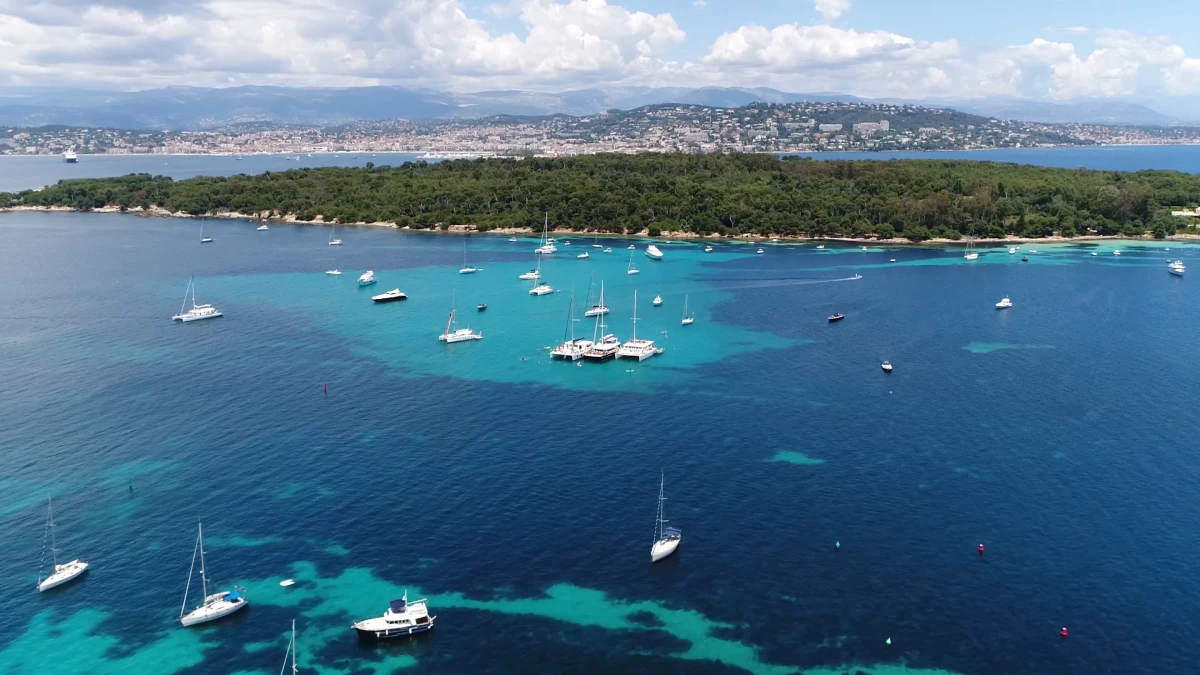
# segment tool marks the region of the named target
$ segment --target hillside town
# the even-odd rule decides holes
[[[257,122],[200,131],[154,131],[66,127],[0,128],[0,154],[18,155],[103,154],[260,154],[394,152],[426,153],[431,157],[495,155],[573,156],[599,153],[678,152],[682,153],[958,150],[1121,144],[1200,144],[1200,127],[1131,127],[1075,124],[1057,125],[986,118],[950,110],[901,105],[846,103],[806,103],[798,104],[756,104],[736,109],[669,104],[577,117],[559,115],[540,117],[497,116],[475,119],[365,121],[330,127],[281,125]]]

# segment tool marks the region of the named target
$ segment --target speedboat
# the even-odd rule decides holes
[[[378,295],[372,296],[372,301],[378,303],[383,303],[406,300],[407,296],[397,288]]]
[[[833,322],[841,320],[844,318],[844,315],[840,313],[836,313],[828,317],[828,322]]]
[[[342,273],[337,269],[333,269],[331,270],[327,270],[325,273],[328,275],[341,275]]]
[[[487,309],[487,305],[483,303],[479,303],[477,306],[477,311],[484,311]]]
[[[588,252],[584,252],[578,255],[577,254],[577,259],[586,259],[590,258],[590,256]]]
[[[645,252],[646,256],[654,260],[659,260],[663,259],[663,254],[656,245],[652,244],[648,245]]]
[[[1012,308],[1013,304],[1010,298],[1006,296],[999,302],[995,305],[997,309],[1003,309]]]
[[[762,254],[764,253],[764,249],[760,248],[759,247],[756,251],[756,254]]]
[[[569,246],[571,245],[571,242],[568,240],[564,240],[564,245]]]
[[[868,251],[868,247],[866,246],[862,246],[861,249],[863,252]]]
[[[1181,260],[1176,260],[1168,265],[1168,269],[1170,273],[1176,275],[1180,276],[1184,275],[1186,268],[1184,264]]]
[[[896,259],[894,258],[892,258],[888,261],[891,263],[895,263],[896,261]]]
[[[821,250],[825,249],[825,245],[822,244],[817,246],[816,249]]]
[[[363,286],[370,285],[376,283],[376,280],[373,271],[367,270],[358,280],[358,285]]]
[[[656,296],[652,302],[653,306],[661,306],[663,302],[661,296]]]
[[[408,602],[406,592],[402,599],[392,601],[382,617],[368,619],[354,623],[353,627],[360,639],[377,640],[403,637],[425,632],[433,629],[435,617],[429,615],[425,599]]]
[[[1011,255],[1016,254],[1017,250],[1015,247],[1010,247],[1007,252]]]
[[[704,249],[704,252],[708,253],[713,251],[713,247],[710,245],[706,245]]]
[[[1023,255],[1022,258],[1022,262],[1027,262],[1028,260],[1028,256]]]
[[[553,288],[547,284],[542,283],[536,286],[528,292],[531,295],[535,295],[539,296],[548,294],[553,292]]]
[[[263,224],[258,227],[257,226],[257,231],[266,231],[270,228],[265,224]]]
[[[1098,253],[1096,252],[1092,252],[1091,255],[1094,256],[1098,256]]]
[[[511,237],[507,240],[510,242],[516,242],[518,241],[516,237]]]
[[[520,275],[518,279],[527,280],[538,280],[540,277],[540,273],[536,268]]]
[[[884,372],[891,373],[893,369],[892,365],[888,361],[884,361],[881,365],[881,367]]]

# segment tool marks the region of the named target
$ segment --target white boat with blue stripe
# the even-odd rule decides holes
[[[392,601],[384,616],[360,621],[352,625],[361,639],[378,640],[410,636],[428,631],[433,628],[435,617],[429,615],[425,599],[408,602],[406,590],[402,599]]]

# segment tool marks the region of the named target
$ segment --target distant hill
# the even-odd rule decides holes
[[[643,106],[672,103],[719,107],[739,107],[756,103],[885,102],[836,93],[791,93],[768,88],[733,88],[729,87],[677,88],[621,87],[546,93],[512,90],[454,93],[386,86],[343,88],[297,88],[262,86],[223,88],[171,87],[133,92],[108,92],[84,90],[30,89],[0,95],[0,125],[27,127],[50,125],[168,130],[204,129],[251,122],[333,125],[365,120],[474,118],[498,115],[531,116],[558,114],[585,116],[608,110],[632,110]],[[1167,125],[1178,123],[1172,118],[1140,104],[1108,101],[1081,101],[1058,103],[998,98],[977,100],[933,102],[895,101],[916,105],[944,107],[990,117],[1052,123],[1076,122],[1100,124]]]

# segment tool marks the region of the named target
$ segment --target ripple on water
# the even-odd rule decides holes
[[[774,456],[766,460],[767,462],[784,463],[799,465],[820,465],[825,463],[825,460],[817,458],[810,457],[798,451],[778,451]]]
[[[1006,350],[1042,350],[1055,349],[1055,345],[1039,344],[1017,344],[995,343],[972,342],[962,348],[976,354],[983,354]]]

